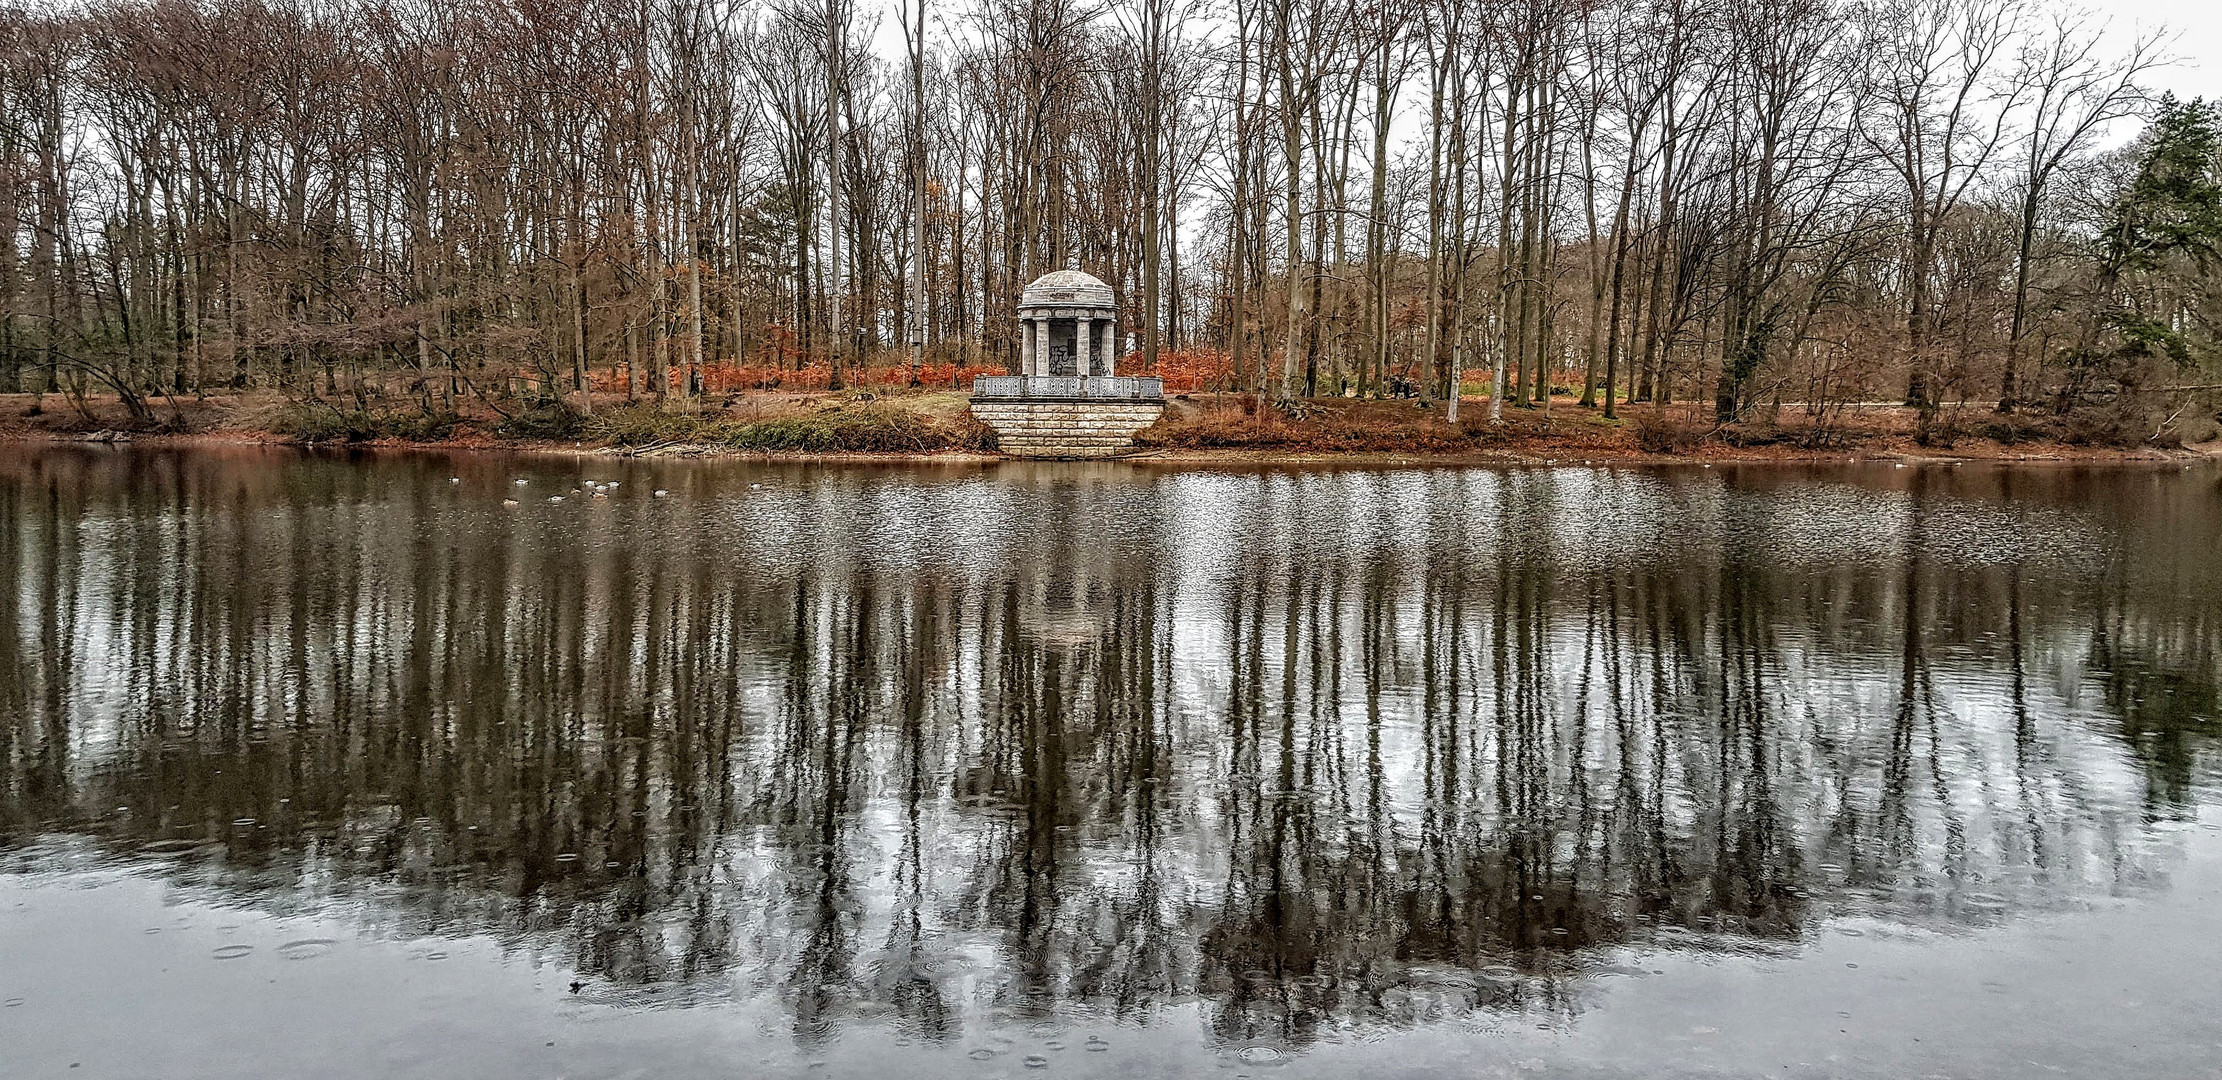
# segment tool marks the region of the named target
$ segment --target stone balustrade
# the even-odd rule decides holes
[[[1116,376],[1017,376],[980,376],[975,379],[972,396],[977,400],[1163,400],[1163,381],[1156,377]]]

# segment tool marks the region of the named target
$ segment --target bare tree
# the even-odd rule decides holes
[[[2102,49],[2105,38],[2089,15],[2078,11],[2054,11],[2038,37],[2023,44],[2014,78],[2022,87],[2028,115],[2018,140],[2018,220],[2011,321],[1999,387],[1998,412],[2013,412],[2020,392],[2020,360],[2027,328],[2032,272],[2045,201],[2054,177],[2113,124],[2134,114],[2144,101],[2137,81],[2159,61],[2156,37],[2133,41],[2124,55],[2110,58]]]

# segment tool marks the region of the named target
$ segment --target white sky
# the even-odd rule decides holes
[[[2112,31],[2127,41],[2136,30],[2164,25],[2176,35],[2170,52],[2178,62],[2153,74],[2149,81],[2156,90],[2169,90],[2181,97],[2222,98],[2222,33],[2222,4],[2214,0],[2109,0],[2099,9],[2113,20]]]

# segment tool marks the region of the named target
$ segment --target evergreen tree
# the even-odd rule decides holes
[[[2144,357],[2166,356],[2185,369],[2214,361],[2218,304],[2222,300],[2222,278],[2216,275],[2222,260],[2222,110],[2198,98],[2187,102],[2166,97],[2150,126],[2135,177],[2115,204],[2102,253],[2102,280],[2111,294],[2101,321],[2117,338],[2108,353],[2117,365]]]

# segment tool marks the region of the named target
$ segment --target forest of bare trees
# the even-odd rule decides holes
[[[1182,370],[1204,388],[1299,398],[1401,394],[1499,417],[1507,409],[1701,401],[1718,421],[1866,401],[2055,412],[2089,406],[2162,421],[2214,375],[2222,129],[2211,106],[2150,97],[2139,84],[2163,52],[2076,11],[2019,0],[1308,0],[979,0],[869,8],[843,0],[98,0],[0,8],[0,392],[110,394],[151,424],[167,398],[252,388],[435,413],[469,402],[592,411],[595,394],[670,401],[755,386],[942,385],[1013,361],[1016,293],[1040,272],[1078,266],[1118,289],[1132,370]]]

